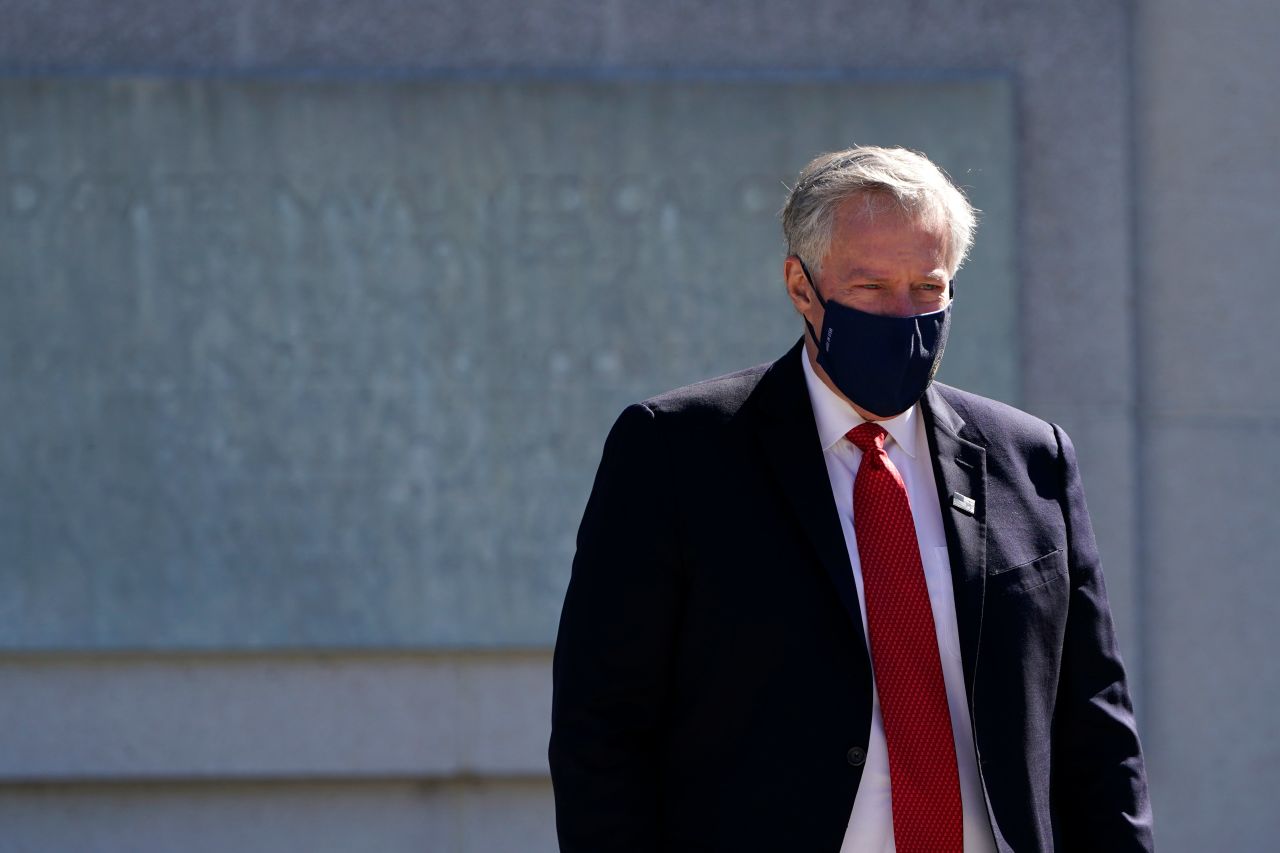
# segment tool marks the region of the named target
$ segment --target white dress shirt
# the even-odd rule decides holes
[[[963,836],[965,853],[996,853],[979,777],[964,682],[948,550],[922,415],[917,404],[894,418],[879,422],[889,435],[885,444],[887,455],[902,477],[908,494],[936,630],[942,671],[952,723],[963,808]],[[859,600],[865,637],[867,633],[865,594],[853,520],[853,485],[863,453],[844,437],[848,431],[865,421],[847,402],[827,387],[817,376],[803,347],[800,355],[836,507],[838,511]],[[863,772],[840,853],[894,853],[889,763],[878,693],[873,688],[871,729]]]

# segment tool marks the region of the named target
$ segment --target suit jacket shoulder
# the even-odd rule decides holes
[[[690,422],[721,423],[735,415],[746,402],[764,374],[770,369],[771,365],[766,363],[753,367],[705,380],[648,398],[641,403],[657,415],[677,416]]]
[[[1032,445],[1055,444],[1053,425],[1049,422],[1005,403],[953,387],[936,381],[933,386],[965,424],[966,428],[983,443],[1012,442]]]

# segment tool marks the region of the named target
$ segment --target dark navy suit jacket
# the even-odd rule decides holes
[[[806,389],[798,344],[779,361],[662,395],[624,410],[610,434],[581,526],[556,646],[550,759],[561,848],[566,853],[750,853],[838,853],[859,783],[871,719],[872,673],[854,582]],[[1153,849],[1143,760],[1072,444],[1060,428],[1012,408],[935,382],[921,402],[951,560],[964,672],[988,813],[1000,851],[1145,851]],[[956,493],[974,499],[972,514],[952,504]]]

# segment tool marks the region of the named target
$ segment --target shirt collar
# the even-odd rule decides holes
[[[849,403],[830,389],[816,374],[808,355],[807,347],[801,346],[799,355],[802,361],[806,384],[814,414],[822,449],[826,452],[844,438],[847,432],[865,421]],[[912,460],[916,457],[920,422],[917,403],[895,417],[877,422]]]

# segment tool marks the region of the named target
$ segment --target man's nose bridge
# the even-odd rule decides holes
[[[899,317],[904,317],[913,316],[919,312],[913,301],[910,289],[901,291],[895,291],[894,295],[890,302],[889,311],[892,316]]]

